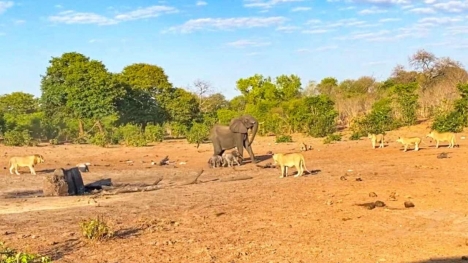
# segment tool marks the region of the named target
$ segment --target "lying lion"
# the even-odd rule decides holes
[[[42,155],[36,154],[33,155],[18,157],[11,157],[9,161],[9,166],[10,174],[13,174],[13,169],[15,169],[16,176],[21,174],[18,171],[18,167],[29,167],[30,171],[32,175],[36,175],[36,173],[33,166],[39,163],[44,163],[44,159]]]

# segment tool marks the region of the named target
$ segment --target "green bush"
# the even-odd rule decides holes
[[[293,140],[292,141],[292,136],[288,135],[279,135],[281,136],[276,136],[276,143],[283,143],[292,142]]]
[[[103,218],[98,216],[97,218],[82,221],[80,224],[81,230],[84,237],[91,240],[95,240],[99,241],[104,239],[111,238],[114,234],[114,233],[108,225],[103,219]]]
[[[359,132],[354,132],[350,135],[349,140],[359,140],[363,137],[367,135],[366,134]]]
[[[171,132],[171,136],[174,138],[178,138],[186,136],[188,129],[186,125],[180,123],[174,122],[173,122],[169,124]]]
[[[329,144],[336,141],[341,141],[342,137],[342,135],[340,134],[329,134],[325,139],[324,137],[323,143],[325,144]]]
[[[32,254],[23,252],[20,252],[14,249],[5,246],[3,242],[0,242],[0,263],[48,263],[52,262],[50,258],[51,257],[36,254]]]
[[[415,92],[417,89],[417,83],[412,83],[408,84],[403,84],[397,85],[392,88],[392,91],[394,95],[395,102],[396,102],[401,116],[400,119],[402,125],[410,126],[415,124],[417,120],[417,116],[416,112],[419,106],[418,103],[418,96]]]
[[[28,130],[19,131],[17,130],[11,130],[13,131],[9,131],[5,132],[4,137],[4,144],[7,146],[30,146],[34,145],[34,143],[31,136],[30,135]]]
[[[354,123],[351,126],[355,138],[360,137],[367,136],[368,133],[372,133],[376,134],[383,133],[386,131],[395,129],[399,126],[398,122],[394,119],[393,114],[393,110],[391,106],[391,100],[387,98],[375,102],[370,113],[365,116],[360,117],[355,119]]]
[[[296,111],[296,115],[300,114],[299,118],[303,118],[303,122],[307,124],[308,134],[314,137],[322,137],[335,132],[336,130],[335,120],[338,114],[334,107],[334,102],[328,96],[324,95],[318,95],[320,96],[305,97],[303,106],[298,110]]]
[[[454,109],[450,112],[441,112],[437,113],[431,128],[439,132],[461,132],[468,123],[468,84],[458,84],[457,87],[458,91],[460,92],[461,98],[454,102]]]
[[[186,138],[189,143],[195,143],[199,145],[201,143],[206,139],[208,138],[209,132],[209,127],[202,123],[200,123],[194,122],[191,128],[187,133]]]
[[[91,143],[98,146],[105,147],[109,145],[110,143],[110,139],[108,135],[104,132],[100,133],[101,132],[94,134],[90,139],[90,143]]]
[[[150,124],[145,127],[144,135],[147,141],[150,142],[161,142],[164,140],[164,136],[165,132],[163,126],[159,125],[156,125]]]
[[[123,143],[127,146],[141,147],[147,145],[147,142],[144,134],[141,129],[141,127],[135,125],[129,124],[124,125],[126,126],[121,126],[119,129],[122,136]]]

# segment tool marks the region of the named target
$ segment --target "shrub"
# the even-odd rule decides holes
[[[17,130],[11,130],[13,131],[9,131],[5,132],[4,137],[4,144],[8,146],[30,146],[34,144],[31,136],[30,135],[28,130],[19,131]]]
[[[465,124],[465,117],[460,113],[456,111],[451,111],[453,112],[445,113],[441,113],[437,114],[432,124],[431,129],[440,132],[454,132],[458,133],[463,131],[463,128]]]
[[[292,136],[288,135],[279,135],[281,136],[276,136],[276,143],[281,143],[292,142]]]
[[[144,135],[147,141],[152,142],[161,142],[164,140],[164,136],[165,132],[163,127],[160,125],[154,125],[150,124],[145,127]]]
[[[204,140],[208,138],[209,132],[209,127],[202,123],[200,123],[194,122],[191,128],[188,132],[186,136],[187,141],[190,143],[194,143],[199,144],[203,142]]]
[[[129,124],[124,125],[126,126],[121,126],[119,129],[121,133],[123,142],[127,146],[132,146],[137,147],[146,146],[147,144],[144,133],[142,131],[140,127],[135,125]]]
[[[341,141],[342,137],[342,135],[340,134],[329,134],[323,141],[324,144],[329,144],[335,141]]]
[[[360,140],[360,138],[366,136],[366,134],[359,132],[353,132],[349,138],[351,140]]]
[[[44,256],[37,254],[32,254],[23,252],[19,252],[16,250],[5,246],[3,242],[0,242],[0,262],[3,263],[19,263],[17,262],[26,263],[48,263],[52,262],[50,258],[46,256]]]
[[[391,105],[391,100],[387,98],[375,102],[370,113],[365,116],[363,116],[356,118],[351,126],[355,138],[367,136],[367,133],[383,133],[388,130],[392,130],[398,127],[398,122],[394,119],[393,115],[393,111]]]
[[[418,96],[415,92],[417,89],[417,83],[412,83],[408,84],[400,84],[393,87],[392,90],[395,96],[394,97],[396,103],[400,114],[400,118],[401,124],[409,126],[415,124],[417,117],[416,112],[419,106],[418,103]]]
[[[186,136],[188,129],[186,125],[180,123],[174,122],[170,124],[171,134],[171,136],[175,138],[179,138],[185,136]]]
[[[104,132],[100,132],[95,134],[90,138],[90,142],[95,145],[103,147],[106,147],[110,142],[109,136]]]
[[[81,230],[84,237],[91,240],[98,240],[98,241],[112,237],[114,233],[108,225],[107,222],[104,221],[102,217],[98,216],[98,217],[89,220],[85,220],[80,223]]]

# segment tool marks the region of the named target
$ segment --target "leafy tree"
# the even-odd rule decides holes
[[[50,64],[46,71],[46,75],[42,76],[41,85],[42,95],[41,99],[46,115],[57,118],[70,117],[79,120],[80,134],[84,134],[82,119],[91,119],[98,122],[106,116],[116,114],[116,105],[118,100],[125,95],[125,91],[113,75],[108,72],[105,66],[102,62],[88,58],[81,54],[74,52],[64,53],[61,57],[54,57],[50,60]]]
[[[334,94],[338,85],[338,80],[335,78],[331,77],[327,77],[323,79],[322,79],[320,83],[317,86],[317,90],[318,90],[320,94],[330,96]]]
[[[166,110],[168,113],[170,121],[178,123],[185,125],[189,127],[194,119],[196,119],[199,115],[199,108],[197,98],[191,93],[181,88],[175,88],[173,92],[170,96],[165,106]]]
[[[13,93],[0,96],[0,113],[9,113],[14,115],[25,114],[33,113],[39,111],[39,106],[38,99],[34,98],[34,95],[22,92],[13,92]]]
[[[417,83],[412,83],[404,85],[404,84],[395,85],[392,90],[400,113],[401,124],[409,126],[415,124],[417,118],[416,111],[418,107],[418,96],[415,92],[417,89]]]
[[[449,112],[441,112],[437,114],[431,128],[439,132],[459,132],[463,131],[463,127],[466,127],[468,124],[468,84],[458,84],[457,88],[460,93],[460,98],[454,102],[454,109]]]

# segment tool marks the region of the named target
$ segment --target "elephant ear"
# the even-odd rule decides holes
[[[239,119],[235,119],[233,120],[232,120],[229,127],[232,132],[237,133],[247,133],[247,129],[243,122]]]

